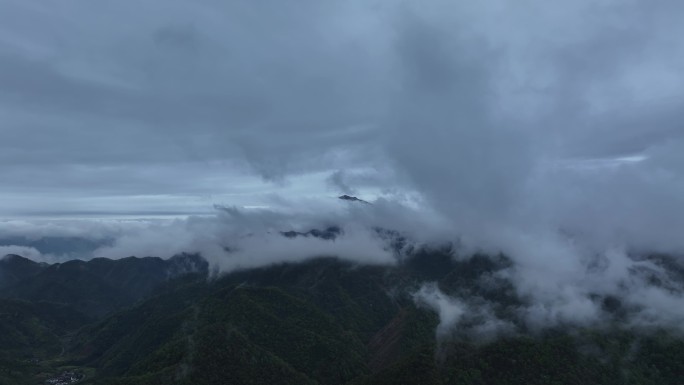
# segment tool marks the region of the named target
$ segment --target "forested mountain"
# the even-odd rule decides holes
[[[132,257],[115,260],[96,258],[88,261],[76,260],[56,264],[37,263],[17,255],[9,255],[0,261],[0,295],[10,298],[15,298],[31,301],[47,301],[69,305],[91,317],[98,317],[132,304],[148,295],[155,287],[169,279],[190,272],[208,272],[208,263],[196,255],[181,254],[167,260],[149,257],[143,258]]]
[[[280,264],[221,275],[210,274],[207,264],[197,255],[181,255],[166,261],[154,258],[78,261],[54,265],[37,264],[14,255],[2,261],[3,273],[17,278],[2,290],[0,325],[2,348],[0,384],[37,384],[68,369],[87,375],[81,383],[96,384],[550,384],[679,384],[684,373],[684,340],[665,330],[640,331],[621,328],[556,327],[537,332],[521,330],[485,340],[469,333],[467,327],[447,337],[435,335],[440,321],[436,312],[418,304],[414,295],[424,281],[432,281],[445,293],[486,299],[503,318],[523,300],[505,283],[483,286],[480,277],[508,266],[507,258],[478,256],[454,261],[447,251],[421,251],[395,266],[361,266],[331,258]]]

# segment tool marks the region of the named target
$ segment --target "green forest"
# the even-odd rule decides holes
[[[663,329],[640,330],[619,325],[593,328],[569,326],[534,330],[519,330],[487,340],[468,334],[466,324],[447,337],[435,337],[440,317],[432,310],[416,303],[412,295],[421,282],[433,281],[447,294],[488,298],[504,314],[519,305],[520,299],[505,285],[482,288],[477,282],[479,276],[506,266],[507,259],[480,256],[454,261],[447,252],[424,253],[395,267],[359,266],[329,258],[215,275],[198,255],[181,255],[167,261],[150,258],[69,262],[59,265],[39,265],[18,256],[1,260],[1,271],[11,284],[1,288],[0,335],[0,384],[40,384],[64,371],[75,371],[85,376],[78,384],[517,384],[680,384],[684,371],[684,340],[676,333]]]

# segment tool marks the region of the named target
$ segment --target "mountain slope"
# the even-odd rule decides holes
[[[50,265],[31,277],[54,277],[51,269],[67,271],[66,277],[80,278],[64,285],[90,285],[96,278],[105,283],[124,282],[146,293],[136,302],[91,322],[69,306],[16,300],[0,300],[1,309],[13,309],[0,318],[0,330],[4,338],[0,358],[0,383],[37,383],[47,378],[46,371],[60,372],[67,368],[88,374],[84,383],[99,384],[392,384],[679,384],[684,372],[684,338],[664,330],[639,330],[620,327],[602,328],[559,327],[530,332],[523,327],[495,338],[472,333],[470,328],[483,320],[471,315],[450,334],[435,338],[440,316],[416,303],[414,295],[424,282],[433,282],[442,292],[463,301],[487,301],[493,314],[515,323],[515,312],[523,301],[506,281],[497,281],[496,272],[509,266],[506,257],[475,256],[454,261],[448,248],[433,251],[421,250],[394,266],[361,266],[329,257],[298,263],[285,263],[208,278],[205,270],[196,268],[196,259],[184,258],[161,262],[151,259],[81,262],[58,269]],[[158,277],[156,286],[148,288],[141,280],[145,277]],[[29,357],[39,357],[39,364],[31,363]],[[160,278],[170,271],[175,278]]]
[[[196,357],[208,354],[205,350],[214,348],[195,342],[212,329],[228,330],[230,339],[238,339],[247,350],[271,357],[270,364],[281,367],[281,363],[310,381],[322,383],[340,384],[362,375],[369,373],[367,339],[375,331],[399,309],[378,285],[375,295],[382,301],[372,302],[373,290],[355,289],[364,291],[361,296],[345,288],[344,276],[359,274],[349,265],[333,260],[319,260],[302,265],[286,265],[233,274],[213,282],[182,280],[136,307],[108,318],[100,323],[82,331],[74,341],[73,354],[82,357],[78,364],[96,365],[104,376],[136,377],[151,370],[160,373],[187,372],[181,382],[196,375],[204,364]],[[362,307],[372,307],[376,303],[379,309],[386,309],[386,314],[365,314]],[[368,278],[377,273],[367,271]]]
[[[0,259],[0,290],[14,285],[28,278],[33,277],[49,266],[43,263],[38,263],[18,255],[8,254]]]

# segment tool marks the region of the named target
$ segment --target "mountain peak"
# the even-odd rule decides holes
[[[345,201],[358,202],[369,204],[370,203],[366,201],[358,198],[354,196],[346,195],[347,194],[338,197],[338,199],[345,200]]]
[[[0,261],[8,263],[22,263],[33,262],[32,260],[16,254],[8,254],[0,258]]]

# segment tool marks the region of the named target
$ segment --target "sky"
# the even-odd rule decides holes
[[[581,1],[565,4],[527,0],[517,4],[492,0],[476,5],[458,1],[350,1],[325,4],[307,0],[285,5],[278,2],[153,0],[112,2],[72,0],[62,2],[5,0],[0,7],[0,214],[13,217],[135,216],[207,214],[214,205],[268,206],[274,195],[290,197],[333,197],[343,190],[376,196],[423,189],[423,182],[464,180],[474,191],[459,191],[468,204],[484,188],[517,185],[506,179],[525,178],[531,169],[588,161],[586,167],[649,156],[649,151],[663,152],[682,141],[680,122],[682,45],[678,40],[680,5],[674,1]]]
[[[5,0],[0,7],[0,215],[6,219],[178,217],[213,214],[215,205],[247,208],[281,208],[284,201],[308,205],[307,199],[331,202],[342,193],[407,202],[449,217],[457,229],[499,226],[553,227],[590,234],[583,224],[589,222],[612,236],[632,237],[631,230],[615,229],[629,222],[657,223],[668,233],[682,224],[682,129],[681,87],[684,52],[679,19],[684,9],[677,1],[578,1],[571,4],[526,0],[518,3],[490,0],[475,4],[459,1],[349,1],[327,4],[306,0],[286,5],[280,2],[155,0],[110,2],[74,0],[58,2]]]
[[[511,255],[518,268],[508,274],[521,292],[537,297],[536,318],[592,317],[596,310],[587,299],[588,292],[616,293],[634,278],[635,254],[662,253],[684,256],[684,71],[684,3],[674,0],[480,1],[414,0],[284,1],[136,0],[3,1],[0,7],[0,229],[6,237],[73,236],[99,241],[91,256],[169,255],[182,251],[199,251],[227,269],[330,253],[377,264],[394,261],[364,230],[380,226],[404,232],[421,242],[457,241],[465,254],[480,251]],[[307,229],[336,223],[347,225],[346,237],[335,244],[294,243],[272,236],[283,229]],[[676,298],[648,290],[640,281],[632,285],[635,304],[658,303],[664,312]],[[344,192],[375,203],[361,207],[334,199]],[[238,244],[241,256],[225,259],[226,244]]]
[[[343,169],[366,168],[374,135],[373,126],[381,112],[381,90],[366,81],[382,69],[382,64],[362,41],[377,21],[358,4],[321,6],[307,0],[292,8],[271,0],[258,6],[246,1],[226,2],[153,1],[112,3],[104,2],[3,1],[0,5],[0,90],[2,213],[15,216],[45,216],[191,214],[210,212],[212,204],[263,205],[263,195],[275,193],[293,196],[333,196],[322,173]]]

